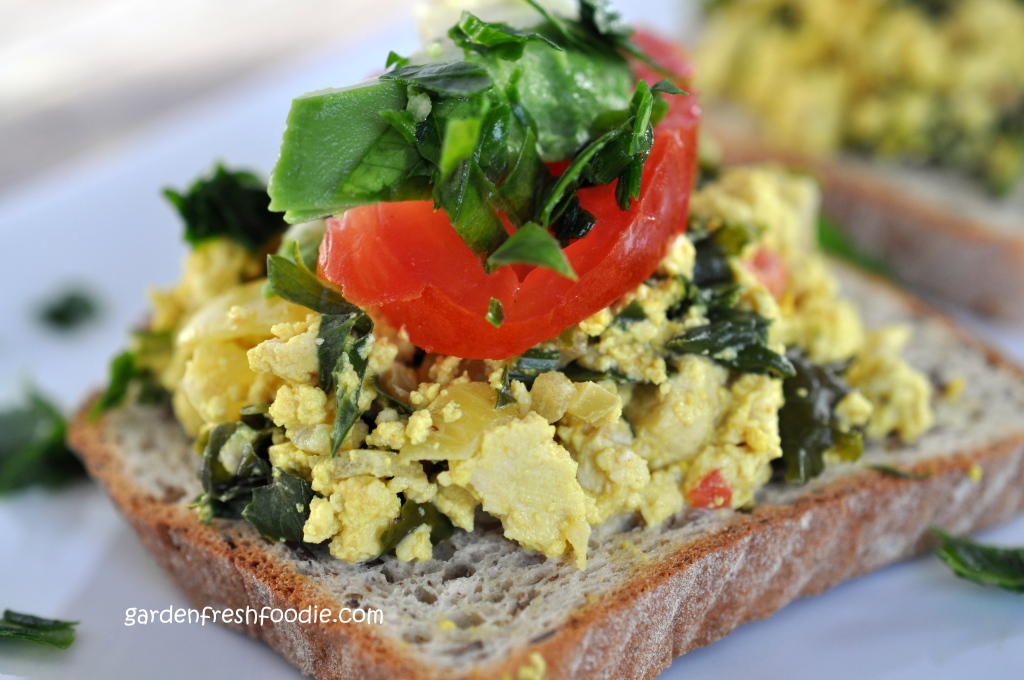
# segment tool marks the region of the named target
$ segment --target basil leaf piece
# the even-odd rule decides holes
[[[290,223],[304,222],[338,213],[357,205],[388,200],[410,200],[430,194],[422,176],[422,161],[413,144],[409,142],[381,115],[380,111],[402,111],[409,102],[406,86],[394,80],[377,80],[351,87],[320,90],[306,94],[293,100],[278,160],[269,183],[270,210],[285,211],[285,219]]]
[[[500,328],[504,320],[504,313],[501,301],[495,298],[491,298],[488,307],[488,311],[485,318],[492,325],[496,328]]]
[[[216,238],[227,238],[241,245],[252,254],[259,253],[277,236],[284,231],[287,225],[281,217],[268,209],[270,201],[265,184],[252,173],[245,171],[230,171],[218,163],[211,177],[199,179],[183,194],[169,188],[164,190],[164,195],[177,210],[185,223],[185,239],[194,246]]]
[[[88,420],[95,421],[107,411],[122,404],[126,398],[130,384],[134,382],[139,386],[138,402],[144,404],[158,404],[169,400],[170,394],[159,382],[155,374],[148,368],[140,365],[140,359],[144,360],[148,355],[169,352],[171,340],[170,334],[135,331],[134,336],[134,350],[124,351],[112,360],[110,368],[110,379],[105,390],[93,403],[88,414]]]
[[[385,68],[389,69],[393,66],[401,67],[407,65],[411,61],[407,58],[400,55],[393,51],[390,51],[386,61]]]
[[[662,79],[649,88],[652,92],[656,92],[673,95],[688,95],[689,93],[683,90],[672,81],[668,79]]]
[[[362,313],[360,309],[350,303],[334,288],[317,277],[304,263],[297,243],[293,248],[293,255],[291,259],[278,255],[270,255],[267,260],[268,282],[272,291],[280,297],[295,304],[306,307],[324,315],[347,315],[357,313]]]
[[[441,148],[440,165],[441,178],[446,178],[452,174],[458,165],[472,157],[478,145],[481,136],[482,118],[460,118],[448,120],[446,126]]]
[[[380,554],[387,554],[394,551],[403,538],[421,525],[426,524],[431,528],[430,538],[433,546],[448,539],[454,534],[454,528],[450,520],[431,503],[422,504],[407,500],[403,504],[399,516],[392,525],[385,529],[380,539],[382,550]]]
[[[528,223],[515,232],[487,260],[487,265],[493,269],[506,264],[526,264],[545,267],[576,282],[578,277],[558,243],[547,231],[534,223]]]
[[[464,9],[458,24],[449,31],[449,37],[460,47],[481,52],[492,52],[502,59],[513,61],[521,59],[525,42],[533,40],[541,41],[556,49],[560,49],[557,45],[540,34],[516,29],[504,23],[494,23],[485,21]]]
[[[417,140],[417,123],[413,115],[407,110],[386,110],[380,112],[380,115],[391,124],[394,129],[398,131],[407,142],[412,145],[416,144]]]
[[[594,158],[603,148],[628,131],[627,126],[632,119],[625,124],[598,137],[572,159],[569,165],[558,178],[545,199],[539,218],[539,224],[548,226],[565,210],[567,197],[574,195],[575,191],[578,187],[585,169],[589,166]]]
[[[251,502],[242,511],[242,517],[251,523],[265,539],[275,542],[291,541],[300,543],[303,539],[303,527],[309,516],[310,503],[314,496],[310,482],[285,472],[279,468],[274,468],[271,474],[271,482],[266,485],[253,490]]]
[[[1015,592],[1024,592],[1024,548],[1004,548],[979,544],[972,541],[953,537],[941,529],[933,527],[932,530],[943,542],[936,552],[941,559],[959,576],[978,583],[994,585]]]
[[[54,486],[85,476],[85,469],[66,445],[66,421],[56,407],[38,394],[30,393],[25,404],[0,412],[0,495],[23,489],[33,485]]]
[[[361,314],[352,313],[340,315],[323,315],[321,319],[318,336],[319,343],[318,348],[318,380],[320,388],[326,392],[330,392],[334,387],[334,379],[333,374],[341,354],[345,351],[344,346]]]
[[[76,634],[74,626],[79,625],[79,621],[65,621],[53,619],[47,619],[17,612],[7,609],[0,620],[0,638],[19,639],[64,649],[68,648],[74,642]]]
[[[779,412],[779,430],[783,454],[772,466],[784,473],[786,481],[800,486],[824,470],[824,453],[844,437],[834,415],[835,406],[852,390],[839,374],[845,365],[816,365],[806,359],[800,351],[794,348],[786,352],[796,374],[783,381],[784,403]],[[855,445],[844,457],[848,460],[858,459],[862,450]]]
[[[396,68],[381,75],[381,80],[394,80],[442,95],[468,96],[480,93],[492,86],[493,82],[486,69],[477,64],[466,61],[435,64],[409,65]]]

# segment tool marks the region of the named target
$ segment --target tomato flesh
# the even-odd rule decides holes
[[[769,291],[776,300],[780,300],[788,287],[789,277],[788,268],[784,259],[780,255],[761,247],[751,259],[744,264]]]
[[[442,211],[434,211],[431,201],[384,203],[354,208],[338,218],[329,219],[320,261],[320,275],[340,286],[348,300],[384,317],[395,328],[404,327],[410,340],[424,350],[471,359],[505,359],[519,354],[607,306],[648,277],[655,269],[672,237],[686,230],[690,189],[695,175],[696,135],[700,109],[693,97],[668,96],[670,111],[656,129],[654,145],[645,167],[641,196],[628,211],[621,211],[615,202],[615,184],[580,190],[580,204],[598,219],[590,234],[570,244],[564,251],[580,279],[574,282],[547,269],[504,266],[487,275],[479,260],[461,240]],[[680,50],[649,36],[637,36],[644,45],[657,44],[672,60],[659,53],[665,65],[688,74],[689,66]],[[499,329],[485,319],[491,297],[501,301],[505,318]],[[660,79],[637,67],[638,74],[650,82]]]
[[[687,500],[692,507],[701,508],[709,508],[730,507],[732,497],[732,489],[719,470],[715,469],[702,478],[700,482],[687,493]]]

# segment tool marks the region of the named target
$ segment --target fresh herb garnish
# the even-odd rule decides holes
[[[647,319],[647,315],[642,305],[638,300],[634,299],[615,316],[615,323],[619,326],[624,328],[636,322]]]
[[[58,409],[38,394],[29,393],[26,404],[0,412],[0,494],[12,492],[34,485],[53,486],[84,476],[84,468],[65,443],[66,429],[65,419]]]
[[[559,247],[587,234],[596,220],[579,206],[577,189],[617,181],[616,196],[623,210],[640,195],[643,166],[653,142],[653,126],[668,107],[660,96],[683,92],[664,80],[651,89],[642,81],[633,94],[632,76],[624,54],[640,54],[619,17],[603,2],[583,0],[579,22],[557,18],[537,6],[544,21],[531,30],[518,30],[464,13],[449,35],[464,52],[463,60],[437,64],[410,64],[393,54],[387,62],[395,67],[374,81],[350,88],[317,91],[294,100],[280,158],[270,183],[271,208],[284,211],[289,223],[327,216],[361,204],[429,198],[444,212],[463,241],[489,267],[520,263],[548,267],[572,279],[571,269]],[[545,163],[570,160],[561,177],[552,177]],[[518,230],[509,238],[499,213],[504,213]]]
[[[782,470],[787,482],[800,486],[824,470],[824,453],[833,448],[847,460],[854,461],[860,457],[863,447],[861,435],[857,430],[842,431],[834,415],[835,406],[852,390],[840,375],[846,365],[819,365],[811,363],[798,349],[790,349],[787,355],[796,373],[783,382],[785,403],[779,412],[779,430],[783,454],[774,467]]]
[[[198,180],[183,194],[169,188],[163,193],[178,211],[185,223],[185,239],[194,246],[215,238],[227,238],[241,245],[252,254],[260,253],[269,242],[285,230],[287,225],[280,216],[268,210],[270,200],[264,183],[248,171],[232,171],[219,164],[212,175]]]
[[[386,554],[394,551],[403,538],[420,526],[425,524],[431,527],[430,540],[435,545],[450,538],[454,532],[454,528],[450,520],[443,514],[438,511],[432,503],[426,503],[422,504],[407,500],[403,504],[399,516],[394,523],[385,530],[381,536],[380,541],[382,547],[381,554]]]
[[[928,480],[931,476],[930,474],[921,474],[911,473],[892,466],[877,464],[879,465],[867,465],[868,468],[883,474],[901,479],[920,481]]]
[[[931,530],[941,539],[942,543],[937,550],[938,556],[959,576],[978,583],[994,585],[1015,592],[1024,592],[1024,548],[1006,548],[982,545],[969,540],[956,538],[937,528]]]
[[[491,298],[488,307],[488,311],[485,318],[492,325],[496,328],[500,328],[504,320],[504,311],[501,301],[495,298]]]
[[[41,618],[35,616],[16,612],[7,609],[0,620],[0,638],[19,639],[64,649],[68,648],[74,641],[76,634],[74,628],[80,622]]]
[[[558,366],[561,360],[561,352],[556,349],[549,349],[533,348],[506,364],[502,373],[500,386],[496,390],[497,396],[495,408],[499,409],[514,403],[515,399],[511,393],[511,380],[521,381],[527,388],[531,388],[536,378],[543,373],[558,370]]]
[[[332,456],[336,454],[351,428],[362,414],[358,407],[359,398],[368,363],[369,350],[373,342],[373,324],[367,314],[347,301],[337,290],[318,278],[303,262],[296,244],[292,260],[276,255],[268,256],[268,283],[271,290],[282,298],[321,313],[318,354],[320,387],[326,392],[334,391],[336,403],[335,419],[332,431]]]
[[[81,289],[65,290],[54,296],[43,304],[38,313],[38,319],[49,328],[60,333],[66,333],[76,331],[96,320],[100,312],[100,305],[95,296]]]
[[[533,223],[528,223],[519,229],[500,246],[487,260],[488,265],[493,269],[505,264],[525,264],[545,267],[573,280],[579,279],[562,250],[552,234]]]

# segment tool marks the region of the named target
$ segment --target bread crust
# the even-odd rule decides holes
[[[788,505],[762,505],[654,561],[637,560],[625,584],[575,612],[553,634],[487,666],[459,673],[428,664],[401,642],[373,625],[333,623],[314,626],[288,622],[229,626],[267,642],[303,672],[324,680],[395,678],[475,680],[517,678],[535,652],[546,660],[545,680],[653,678],[677,656],[722,637],[744,622],[766,617],[797,598],[821,593],[844,581],[925,550],[935,543],[928,527],[938,525],[960,535],[999,523],[1024,510],[1024,430],[983,447],[917,463],[909,471],[930,476],[923,480],[903,479],[864,470],[841,477]],[[109,438],[108,419],[90,422],[84,407],[71,426],[70,442],[94,477],[101,481],[151,554],[197,607],[339,607],[324,590],[264,549],[265,543],[245,523],[218,521],[207,527],[174,498],[158,498],[141,491],[127,475]],[[982,351],[989,362],[1024,379],[1024,373],[941,317],[958,339]],[[897,292],[915,315],[936,316],[924,304]],[[984,470],[980,480],[972,480],[975,465]],[[868,285],[890,289],[876,280]]]
[[[898,278],[922,290],[990,316],[1024,322],[1024,214],[1020,218],[1021,235],[986,224],[965,213],[943,209],[891,184],[872,172],[835,159],[816,158],[772,146],[754,134],[731,111],[719,116],[708,115],[706,125],[721,147],[724,161],[731,164],[774,160],[815,173],[824,182],[823,211],[837,221],[851,241],[861,251],[885,262]]]

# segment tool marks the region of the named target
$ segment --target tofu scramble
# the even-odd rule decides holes
[[[738,0],[715,3],[695,58],[700,67],[698,83],[706,99],[732,101],[753,114],[774,143],[812,153],[830,153],[843,149],[956,167],[981,177],[995,194],[1009,192],[1019,185],[1024,169],[1024,6],[1016,0],[965,0],[954,2],[875,0]]]
[[[403,331],[377,322],[365,351],[366,369],[356,405],[361,415],[333,458],[330,444],[337,403],[319,381],[318,349],[321,315],[266,293],[263,262],[226,238],[208,241],[185,258],[183,279],[171,290],[152,293],[153,317],[146,337],[171,337],[169,345],[136,354],[138,360],[171,395],[174,412],[200,452],[230,478],[244,477],[256,439],[263,436],[274,479],[308,486],[308,501],[295,504],[303,542],[328,545],[335,558],[359,563],[393,551],[398,560],[428,560],[444,526],[473,531],[480,511],[500,520],[506,537],[551,558],[567,556],[584,569],[592,528],[623,513],[636,513],[651,527],[688,508],[750,508],[784,455],[786,377],[772,366],[831,366],[846,386],[833,400],[831,446],[818,454],[823,462],[850,456],[849,443],[862,437],[913,440],[932,425],[930,382],[898,357],[909,332],[901,327],[866,332],[854,307],[842,298],[813,240],[820,192],[812,179],[770,167],[730,168],[693,194],[689,232],[671,242],[657,272],[620,300],[517,358],[497,362],[426,354],[409,343]],[[764,342],[700,344],[731,318],[755,320]]]

